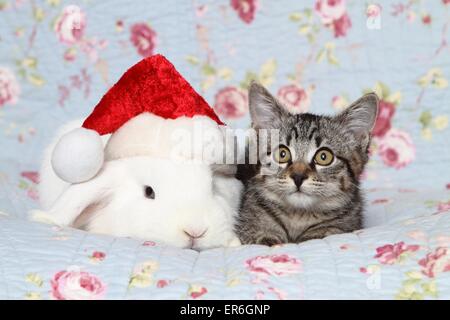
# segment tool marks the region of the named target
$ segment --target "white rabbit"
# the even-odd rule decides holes
[[[212,170],[207,164],[180,163],[146,156],[139,156],[107,161],[97,176],[86,182],[75,184],[68,184],[59,179],[53,172],[50,162],[52,144],[46,152],[41,172],[40,197],[44,211],[34,210],[31,213],[34,220],[46,221],[63,226],[71,226],[92,232],[119,236],[134,237],[163,242],[169,245],[199,250],[219,246],[235,246],[241,244],[234,232],[234,219],[238,211],[242,184],[229,173],[219,169]],[[71,127],[76,127],[80,122],[73,122],[62,129],[61,134]]]

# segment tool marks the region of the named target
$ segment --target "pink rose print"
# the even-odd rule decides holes
[[[231,0],[230,4],[233,9],[237,12],[240,19],[246,23],[249,24],[254,20],[255,14],[259,6],[259,4],[258,0]]]
[[[51,281],[51,297],[58,300],[93,300],[102,299],[106,291],[106,285],[97,277],[87,272],[80,271],[76,268],[73,270],[66,270],[56,273]]]
[[[394,245],[388,244],[383,246],[376,249],[377,254],[373,257],[378,259],[380,263],[385,264],[391,265],[396,263],[400,261],[409,254],[418,250],[421,247],[418,245],[406,245],[403,241],[393,244]]]
[[[379,110],[374,129],[373,128],[372,134],[377,137],[383,137],[391,128],[391,121],[396,109],[394,104],[381,100],[379,103]]]
[[[115,25],[116,27],[116,31],[118,32],[122,32],[124,28],[124,21],[120,19],[118,20],[117,20]]]
[[[437,209],[439,213],[445,212],[450,210],[450,201],[446,202],[443,202],[438,204],[438,208]]]
[[[315,4],[315,11],[320,17],[323,24],[329,24],[338,19],[342,17],[346,12],[346,5],[345,0],[317,0]]]
[[[443,4],[446,5],[450,4],[450,0],[442,0]]]
[[[434,278],[438,273],[450,271],[450,256],[447,248],[443,247],[439,247],[435,249],[435,251],[427,254],[425,258],[422,259],[418,262],[421,267],[422,265],[422,273],[430,278]]]
[[[99,262],[104,260],[106,256],[107,255],[103,252],[99,251],[94,251],[91,256],[90,258],[95,262]]]
[[[193,285],[189,288],[189,296],[194,299],[200,298],[202,296],[208,292],[207,288],[201,286]]]
[[[349,102],[346,97],[342,96],[333,96],[331,101],[332,107],[339,111],[341,111],[348,107],[349,106]]]
[[[70,5],[65,7],[60,15],[57,19],[54,26],[54,30],[56,33],[60,42],[70,45],[74,44],[78,42],[82,39],[86,26],[86,17],[84,12],[78,6],[74,5]]]
[[[370,203],[373,204],[385,204],[390,202],[390,200],[385,198],[378,198],[380,199],[375,199]]]
[[[336,20],[333,21],[334,36],[336,37],[336,38],[345,36],[347,34],[347,30],[351,28],[352,25],[349,17],[348,14],[344,14],[340,19]]]
[[[208,6],[206,5],[199,5],[198,8],[197,6],[195,11],[197,16],[198,17],[203,17],[206,13],[208,10]]]
[[[287,295],[283,290],[276,288],[272,287],[268,287],[268,290],[274,294],[275,294],[278,300],[285,300],[287,299]]]
[[[335,38],[336,37],[346,36],[347,31],[351,26],[351,21],[346,11],[346,4],[345,0],[316,0],[314,9],[317,15],[320,17],[322,24],[333,29]]]
[[[215,97],[215,101],[214,108],[217,113],[225,118],[232,119],[238,118],[243,116],[247,113],[248,109],[247,94],[241,90],[235,87],[230,86],[221,89],[216,93]]]
[[[407,233],[408,237],[409,237],[417,241],[427,241],[427,236],[423,231],[419,230],[413,230]]]
[[[81,43],[80,47],[81,51],[85,53],[91,62],[95,63],[94,62],[98,61],[98,51],[101,50],[105,49],[107,45],[107,41],[105,40],[98,40],[94,38],[92,39],[87,39]]]
[[[166,287],[169,283],[167,280],[158,280],[157,284],[157,288],[162,288]]]
[[[426,16],[425,14],[422,18],[422,22],[427,25],[431,24],[431,22],[432,20],[430,15],[428,13]]]
[[[255,277],[250,281],[254,284],[264,284],[269,285],[269,277],[274,276],[284,276],[301,272],[302,268],[301,261],[286,254],[279,255],[275,255],[257,256],[250,259],[246,260],[246,267]],[[286,293],[274,287],[268,286],[266,289],[272,293],[279,299],[286,299]],[[256,295],[255,299],[264,299],[265,293],[262,289]]]
[[[63,55],[64,60],[70,62],[74,61],[76,58],[76,49],[72,48],[70,48],[66,50]]]
[[[301,261],[297,259],[286,254],[276,255],[257,256],[246,261],[247,268],[254,274],[268,276],[272,275],[277,276],[282,276],[290,274],[294,274],[301,271]]]
[[[144,241],[142,245],[144,246],[148,246],[152,247],[156,245],[157,244],[153,241],[151,241],[147,240],[149,241]]]
[[[263,300],[265,299],[265,295],[264,291],[260,290],[258,290],[255,296],[255,300]]]
[[[141,56],[146,57],[153,55],[155,48],[157,44],[157,33],[145,23],[137,23],[131,26],[131,33],[130,40],[136,48],[138,52]]]
[[[305,90],[297,85],[293,84],[291,85],[287,85],[280,88],[277,95],[280,102],[284,104],[291,113],[296,114],[300,113],[307,112],[310,104],[310,100],[309,95]]]
[[[37,190],[33,189],[28,189],[27,194],[28,197],[33,200],[37,201],[39,199],[39,195]]]
[[[13,104],[17,103],[20,92],[19,85],[14,75],[10,70],[6,68],[0,67],[0,108],[7,103]]]
[[[383,161],[386,165],[394,168],[399,169],[407,165],[414,160],[415,156],[415,147],[409,135],[405,132],[395,129],[391,129],[384,137],[379,140],[379,147],[378,152]]]
[[[371,18],[375,18],[379,16],[380,16],[381,12],[382,9],[380,5],[376,4],[369,4],[366,10],[366,16]]]
[[[450,236],[445,235],[441,235],[436,237],[436,242],[437,242],[439,246],[446,247],[450,247]]]
[[[25,171],[21,173],[21,176],[27,179],[36,184],[40,183],[39,182],[39,176],[38,172],[32,171]]]

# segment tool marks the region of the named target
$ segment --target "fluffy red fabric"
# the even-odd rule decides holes
[[[223,124],[219,118],[208,104],[177,71],[173,65],[162,55],[154,55],[141,61],[129,69],[110,90],[106,93],[90,115],[83,124],[84,128],[95,130],[101,135],[114,132],[130,119],[144,112],[148,112],[167,119],[173,119],[184,116],[191,117],[198,115],[208,116],[219,124]]]

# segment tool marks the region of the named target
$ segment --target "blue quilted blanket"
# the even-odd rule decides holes
[[[115,238],[90,234],[76,229],[63,229],[46,225],[22,221],[1,215],[0,249],[2,253],[0,264],[0,298],[7,299],[234,299],[444,299],[450,298],[450,258],[449,245],[450,215],[446,214],[433,215],[367,229],[350,234],[331,236],[321,240],[313,240],[298,245],[290,244],[273,247],[255,245],[232,248],[218,248],[199,252],[187,249],[177,249],[146,240]]]

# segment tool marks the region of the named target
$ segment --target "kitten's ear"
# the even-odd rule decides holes
[[[374,127],[377,117],[379,99],[375,93],[368,93],[353,103],[337,116],[337,120],[345,127],[353,132],[357,138],[368,144],[370,137],[370,133]]]
[[[249,106],[252,123],[252,127],[256,129],[276,129],[281,127],[281,124],[284,118],[288,116],[288,113],[275,97],[270,94],[266,88],[254,81],[250,84],[249,93]]]

